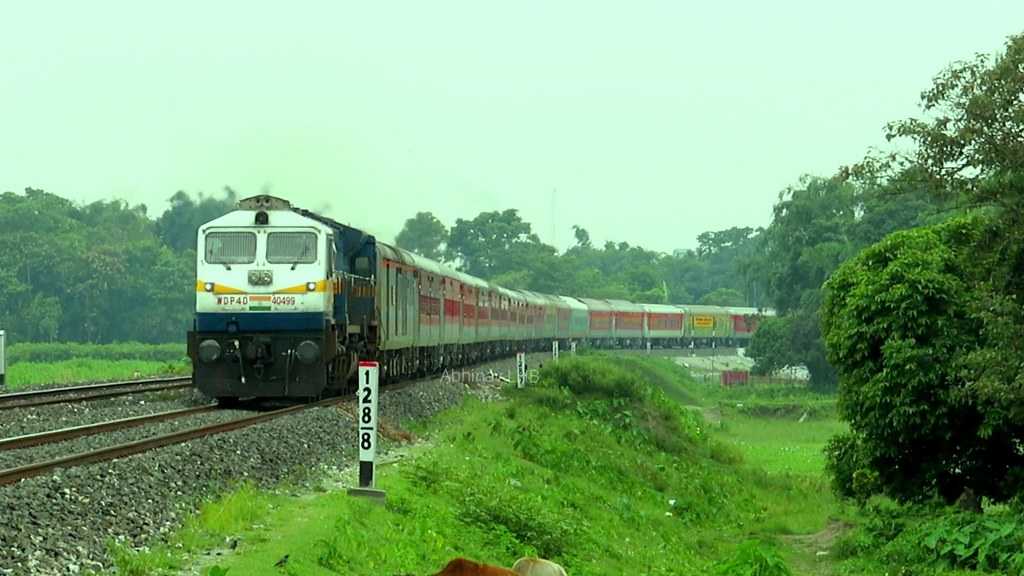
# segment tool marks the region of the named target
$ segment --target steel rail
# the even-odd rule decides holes
[[[5,470],[0,470],[0,485],[12,484],[20,480],[44,474],[56,469],[65,468],[110,460],[144,452],[169,445],[180,444],[199,438],[231,431],[262,423],[290,414],[314,407],[327,406],[345,401],[345,398],[334,397],[314,403],[297,405],[234,420],[184,430],[78,454],[71,455],[47,461],[33,463]]]
[[[214,404],[168,411],[78,426],[23,435],[4,439],[0,439],[0,451],[11,450],[34,446],[59,442],[75,438],[135,427],[165,421],[172,420],[215,410],[217,406]]]
[[[88,401],[139,393],[146,393],[192,387],[191,377],[177,377],[156,379],[118,382],[37,390],[4,394],[0,394],[0,410],[4,410],[81,401]],[[99,391],[92,394],[76,395],[82,392],[90,392]]]

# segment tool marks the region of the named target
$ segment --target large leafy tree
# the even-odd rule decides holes
[[[784,191],[774,209],[773,221],[758,238],[761,243],[754,254],[740,261],[740,265],[751,278],[753,287],[762,287],[766,302],[790,321],[776,324],[775,330],[755,333],[750,353],[761,371],[777,366],[779,359],[805,365],[808,369],[813,387],[830,390],[837,384],[837,375],[828,360],[820,328],[821,287],[837,267],[864,248],[896,230],[909,228],[928,222],[939,209],[939,203],[929,195],[927,187],[909,169],[893,177],[876,170],[860,168],[855,174],[843,173],[831,178],[803,177],[799,184]],[[757,342],[768,338],[782,338],[781,342]]]
[[[835,374],[825,358],[825,351],[818,326],[818,309],[821,285],[841,262],[854,253],[856,248],[850,237],[850,231],[857,219],[857,195],[854,186],[837,178],[827,179],[806,176],[797,185],[783,191],[774,209],[774,220],[761,236],[757,264],[748,264],[748,270],[755,270],[762,275],[766,298],[784,319],[769,324],[770,330],[756,332],[749,353],[755,361],[759,371],[766,372],[791,364],[804,364],[808,369],[812,385],[819,389],[829,389],[835,386]]]
[[[993,294],[984,279],[991,264],[976,251],[988,225],[982,217],[958,219],[942,225],[898,233],[869,248],[843,267],[829,280],[822,321],[830,358],[841,374],[840,411],[851,427],[851,435],[835,441],[831,450],[833,471],[846,470],[849,476],[836,475],[837,485],[846,494],[879,489],[901,498],[921,498],[936,494],[952,501],[966,488],[997,499],[1010,497],[1024,486],[1024,457],[1019,448],[1024,440],[1020,382],[985,383],[984,372],[988,362],[1016,361],[983,353],[995,336],[1022,336],[1014,321],[1000,326],[1002,331],[990,332],[992,307],[1018,322],[1023,318],[1019,310],[1005,307],[1011,303]],[[859,473],[872,481],[857,483],[853,475]],[[863,464],[859,468],[844,461],[853,457]]]
[[[923,117],[892,123],[889,136],[910,139],[909,153],[868,158],[854,171],[888,178],[887,186],[916,187],[972,215],[949,223],[891,236],[847,264],[829,281],[823,323],[831,360],[839,370],[841,410],[852,426],[850,435],[835,439],[830,447],[830,463],[837,486],[845,493],[864,496],[879,489],[902,498],[924,498],[937,494],[951,500],[966,488],[996,499],[1008,498],[1024,489],[1024,407],[1024,233],[1024,140],[1024,36],[1011,37],[1003,54],[956,63],[938,76],[933,87],[922,95]]]
[[[401,230],[395,239],[396,245],[412,252],[434,260],[441,260],[444,254],[444,245],[448,239],[448,230],[440,220],[430,212],[418,212],[414,217],[406,220]]]
[[[468,273],[486,278],[509,271],[505,259],[512,250],[531,243],[539,244],[539,238],[532,231],[531,224],[522,220],[516,209],[508,209],[503,211],[482,212],[472,220],[458,219],[450,231],[446,251],[447,259],[459,262],[462,269]]]

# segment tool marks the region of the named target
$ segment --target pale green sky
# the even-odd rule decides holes
[[[519,208],[545,241],[569,244],[572,224],[583,225],[598,243],[612,238],[661,250],[692,246],[701,231],[767,224],[778,191],[805,173],[827,175],[883,143],[883,123],[917,113],[917,97],[941,68],[954,60],[1000,49],[1007,35],[1024,31],[1024,3],[1019,0],[938,1],[628,2],[563,1],[291,2],[258,9],[255,2],[129,2],[0,2],[0,191],[39,187],[83,202],[113,197],[146,203],[157,215],[175,190],[215,192],[227,184],[248,195],[268,185],[272,192],[392,239],[407,216],[430,209],[447,224],[487,209]]]

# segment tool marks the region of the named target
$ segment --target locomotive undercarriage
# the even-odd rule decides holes
[[[223,332],[188,332],[188,353],[193,363],[193,380],[197,388],[208,397],[226,400],[248,397],[318,398],[341,390],[353,371],[355,351],[349,352],[350,347],[336,342],[333,330],[310,332],[233,333]]]

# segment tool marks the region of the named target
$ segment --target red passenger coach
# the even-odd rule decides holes
[[[639,345],[643,337],[644,321],[644,310],[642,305],[622,300],[607,300],[613,309],[614,325],[614,337],[621,344],[629,346]]]
[[[604,300],[585,298],[578,299],[585,304],[589,313],[589,336],[594,340],[597,345],[605,346],[611,345],[614,334],[613,310],[610,304]]]
[[[675,306],[660,304],[642,304],[646,316],[645,339],[653,345],[663,347],[682,346],[685,333],[685,314],[683,310]]]
[[[732,321],[733,337],[737,346],[744,346],[748,344],[757,328],[760,320],[763,314],[758,309],[749,307],[735,307],[727,309]],[[769,311],[765,314],[771,314]]]

